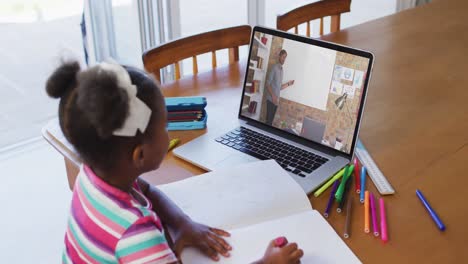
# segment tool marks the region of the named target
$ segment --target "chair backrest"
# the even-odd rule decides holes
[[[320,19],[320,36],[323,35],[323,18],[326,17],[331,16],[331,22],[330,31],[335,32],[340,30],[340,17],[341,13],[349,12],[350,10],[351,0],[323,0],[299,7],[282,15],[277,15],[277,29],[287,31],[293,28],[296,35],[298,32],[298,27],[300,24],[307,23],[306,32],[307,37],[311,37],[310,21],[317,19]]]
[[[239,60],[239,46],[250,44],[251,28],[248,24],[242,26],[232,27],[199,34],[175,40],[161,45],[146,51],[143,54],[143,63],[146,70],[154,75],[160,82],[160,69],[175,63],[175,81],[181,78],[179,61],[192,57],[193,61],[193,74],[197,74],[198,70],[197,55],[212,52],[212,68],[217,67],[216,50],[225,49],[229,49],[229,64]]]

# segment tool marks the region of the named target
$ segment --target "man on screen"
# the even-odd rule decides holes
[[[266,97],[267,101],[266,104],[267,108],[266,117],[266,122],[268,125],[272,125],[279,103],[280,91],[294,84],[294,80],[291,80],[283,84],[283,65],[285,61],[288,53],[284,49],[279,52],[278,59],[278,63],[274,64],[271,68],[268,74],[266,82]]]

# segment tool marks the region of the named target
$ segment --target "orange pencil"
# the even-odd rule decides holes
[[[369,233],[370,231],[370,224],[369,207],[369,191],[365,191],[364,209],[364,231],[365,233]]]

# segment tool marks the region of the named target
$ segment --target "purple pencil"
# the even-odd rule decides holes
[[[335,193],[338,187],[340,181],[338,180],[336,180],[333,185],[329,199],[327,205],[326,209],[324,213],[324,217],[328,218],[332,204],[334,199]]]
[[[379,236],[379,229],[377,223],[377,219],[376,206],[374,197],[373,193],[370,193],[370,205],[371,209],[372,221],[373,233],[375,237]]]

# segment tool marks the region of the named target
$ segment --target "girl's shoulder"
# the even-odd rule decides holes
[[[130,227],[142,219],[149,219],[158,225],[159,219],[156,214],[152,211],[150,202],[137,189],[133,189],[147,202],[142,203],[131,194],[112,186],[101,179],[97,176],[86,166],[82,166],[75,184],[71,208],[74,214],[86,215],[90,219],[94,219],[105,224],[106,223],[113,226],[117,226],[116,231],[120,234],[124,233],[126,229]]]

